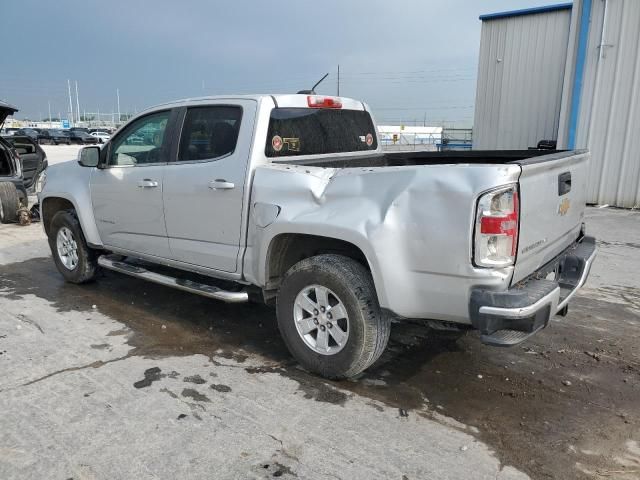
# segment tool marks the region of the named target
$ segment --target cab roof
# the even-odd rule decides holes
[[[266,99],[274,102],[277,107],[288,108],[309,108],[309,97],[316,97],[324,99],[333,99],[341,104],[341,109],[356,110],[367,110],[364,103],[351,98],[317,94],[251,94],[249,95],[222,95],[198,97],[183,99],[156,105],[145,110],[150,111],[166,107],[178,107],[202,103],[205,104],[209,101],[230,100],[254,100],[258,102]]]

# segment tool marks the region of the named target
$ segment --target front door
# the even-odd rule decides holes
[[[153,113],[135,120],[107,144],[106,159],[102,168],[92,171],[91,184],[91,195],[96,222],[103,243],[108,246],[165,258],[170,256],[167,234],[164,221],[162,191],[166,165],[169,157],[171,109]]]
[[[186,108],[177,157],[167,165],[163,192],[167,232],[173,259],[195,265],[232,273],[236,272],[240,247],[244,186],[251,141],[253,123],[257,103],[248,99]]]

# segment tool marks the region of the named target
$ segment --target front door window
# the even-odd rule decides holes
[[[168,159],[168,154],[165,142],[165,133],[171,111],[163,111],[146,116],[135,121],[112,143],[108,166],[132,166],[149,164],[166,163]]]

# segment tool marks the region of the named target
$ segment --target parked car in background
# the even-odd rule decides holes
[[[78,144],[95,144],[99,143],[98,138],[91,135],[84,131],[78,130],[69,130],[68,134],[71,142]]]
[[[91,131],[87,128],[83,127],[72,127],[68,130],[71,132],[83,132],[89,134],[90,132]]]
[[[27,188],[43,184],[37,179],[44,179],[44,172],[47,166],[46,156],[43,151],[31,137],[23,136],[7,135],[9,136],[0,136],[0,223],[9,223],[17,221],[19,208],[28,206]],[[0,101],[0,128],[8,116],[19,110],[13,106]]]
[[[45,152],[35,140],[28,136],[12,135],[4,138],[5,142],[9,144],[14,150],[20,161],[24,185],[26,189],[30,189],[34,184],[41,173],[46,169],[48,164]]]
[[[110,138],[110,134],[106,132],[102,131],[94,131],[89,134],[97,138],[99,143],[103,143],[107,142]]]
[[[55,129],[50,129],[43,132],[40,143],[43,143],[43,140],[46,140],[46,143],[55,145],[62,144],[70,145],[71,141],[70,137],[66,131]]]
[[[128,136],[126,140],[127,144],[130,145],[144,145],[145,143],[145,139],[142,135],[136,134],[131,134],[133,135]]]
[[[7,136],[12,135],[17,131],[19,130],[19,128],[9,127],[10,128],[6,128],[2,129],[2,135],[3,135]]]
[[[22,128],[17,130],[12,134],[22,136],[27,136],[32,138],[37,141],[40,134],[37,130],[30,128]]]

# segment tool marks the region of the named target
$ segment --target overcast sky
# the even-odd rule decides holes
[[[0,0],[3,44],[0,74],[0,98],[19,107],[18,118],[47,118],[49,101],[53,116],[68,117],[67,78],[72,81],[75,108],[75,80],[79,86],[80,112],[109,112],[116,111],[116,88],[120,91],[121,112],[138,111],[160,102],[194,96],[235,93],[281,93],[310,87],[325,73],[331,73],[318,89],[319,93],[336,94],[338,63],[341,71],[340,94],[365,100],[371,105],[379,123],[414,123],[472,125],[480,34],[480,14],[555,3],[537,0],[476,0],[356,1],[258,0],[212,1],[141,0],[73,1]]]

